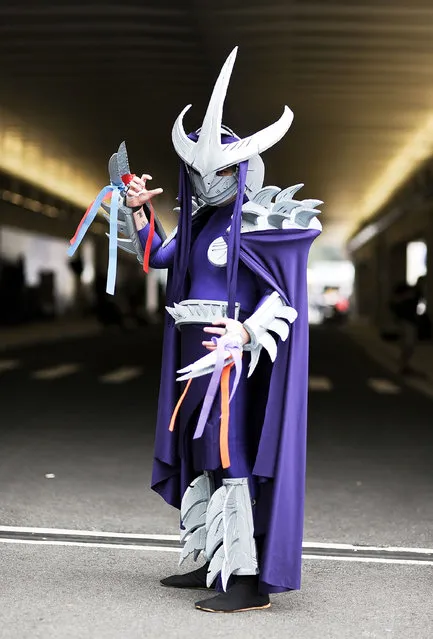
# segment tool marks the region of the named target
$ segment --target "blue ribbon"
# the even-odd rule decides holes
[[[106,292],[111,295],[114,295],[117,266],[117,226],[118,204],[119,193],[125,189],[115,184],[111,183],[102,189],[96,198],[88,212],[75,241],[67,250],[68,257],[72,257],[80,245],[95,217],[104,199],[108,193],[112,193],[110,208],[109,237],[109,256],[107,277]]]
[[[114,295],[116,277],[117,267],[117,223],[118,209],[119,187],[114,187],[111,199],[110,212],[109,237],[109,254],[107,278],[106,288],[106,292],[111,295]]]

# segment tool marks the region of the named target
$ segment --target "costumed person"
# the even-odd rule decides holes
[[[189,106],[178,116],[172,131],[173,146],[180,159],[179,224],[168,238],[155,217],[151,201],[162,189],[147,190],[148,175],[132,177],[119,149],[117,184],[128,183],[116,222],[125,238],[118,245],[135,252],[146,268],[168,268],[167,302],[152,481],[152,488],[173,506],[180,509],[182,549],[180,563],[190,556],[205,559],[198,569],[161,579],[163,585],[176,588],[210,588],[214,595],[195,604],[198,609],[210,612],[233,612],[269,608],[271,594],[300,588],[305,479],[308,366],[308,312],[306,274],[309,248],[322,229],[317,217],[320,200],[299,200],[294,198],[302,183],[282,190],[274,185],[263,188],[264,168],[260,153],[277,143],[289,129],[294,115],[287,106],[277,122],[242,140],[222,123],[223,104],[238,48],[229,55],[217,79],[201,128],[187,135],[182,121]]]

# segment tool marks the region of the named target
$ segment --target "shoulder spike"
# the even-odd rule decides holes
[[[274,186],[269,186],[263,188],[256,193],[252,201],[257,204],[263,206],[267,208],[269,207],[274,196],[275,196],[282,190],[278,187]]]
[[[283,190],[278,194],[276,198],[276,202],[280,201],[281,200],[289,200],[293,199],[293,196],[304,186],[303,182],[298,184],[294,185]]]

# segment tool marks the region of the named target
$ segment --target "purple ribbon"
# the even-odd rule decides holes
[[[242,356],[241,354],[242,348],[239,343],[233,340],[233,335],[228,334],[219,338],[213,337],[212,340],[216,347],[216,363],[203,403],[196,429],[193,438],[197,439],[202,436],[220,384],[221,377],[223,369],[227,364],[225,355],[229,352],[235,365],[235,377],[231,394],[229,400],[230,403],[234,396],[241,377],[242,369]]]

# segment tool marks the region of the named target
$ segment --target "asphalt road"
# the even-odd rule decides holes
[[[0,355],[0,525],[57,528],[149,534],[175,534],[178,530],[178,513],[150,491],[149,484],[161,341],[158,326],[125,334],[111,330],[96,336],[11,351]],[[176,593],[158,588],[158,577],[174,570],[177,556],[169,552],[59,547],[1,543],[0,562],[3,577],[0,592],[0,638],[82,638],[189,637],[194,631],[217,637],[230,634],[236,637],[291,634],[301,637],[400,637],[421,639],[433,637],[433,614],[431,610],[433,567],[313,560],[304,561],[304,586],[300,593],[275,597],[272,612],[225,617],[216,628],[213,617],[193,610],[194,593]],[[311,331],[309,435],[305,540],[311,542],[346,543],[433,548],[433,400],[401,385],[400,381],[367,357],[359,347],[338,331],[315,327]]]

